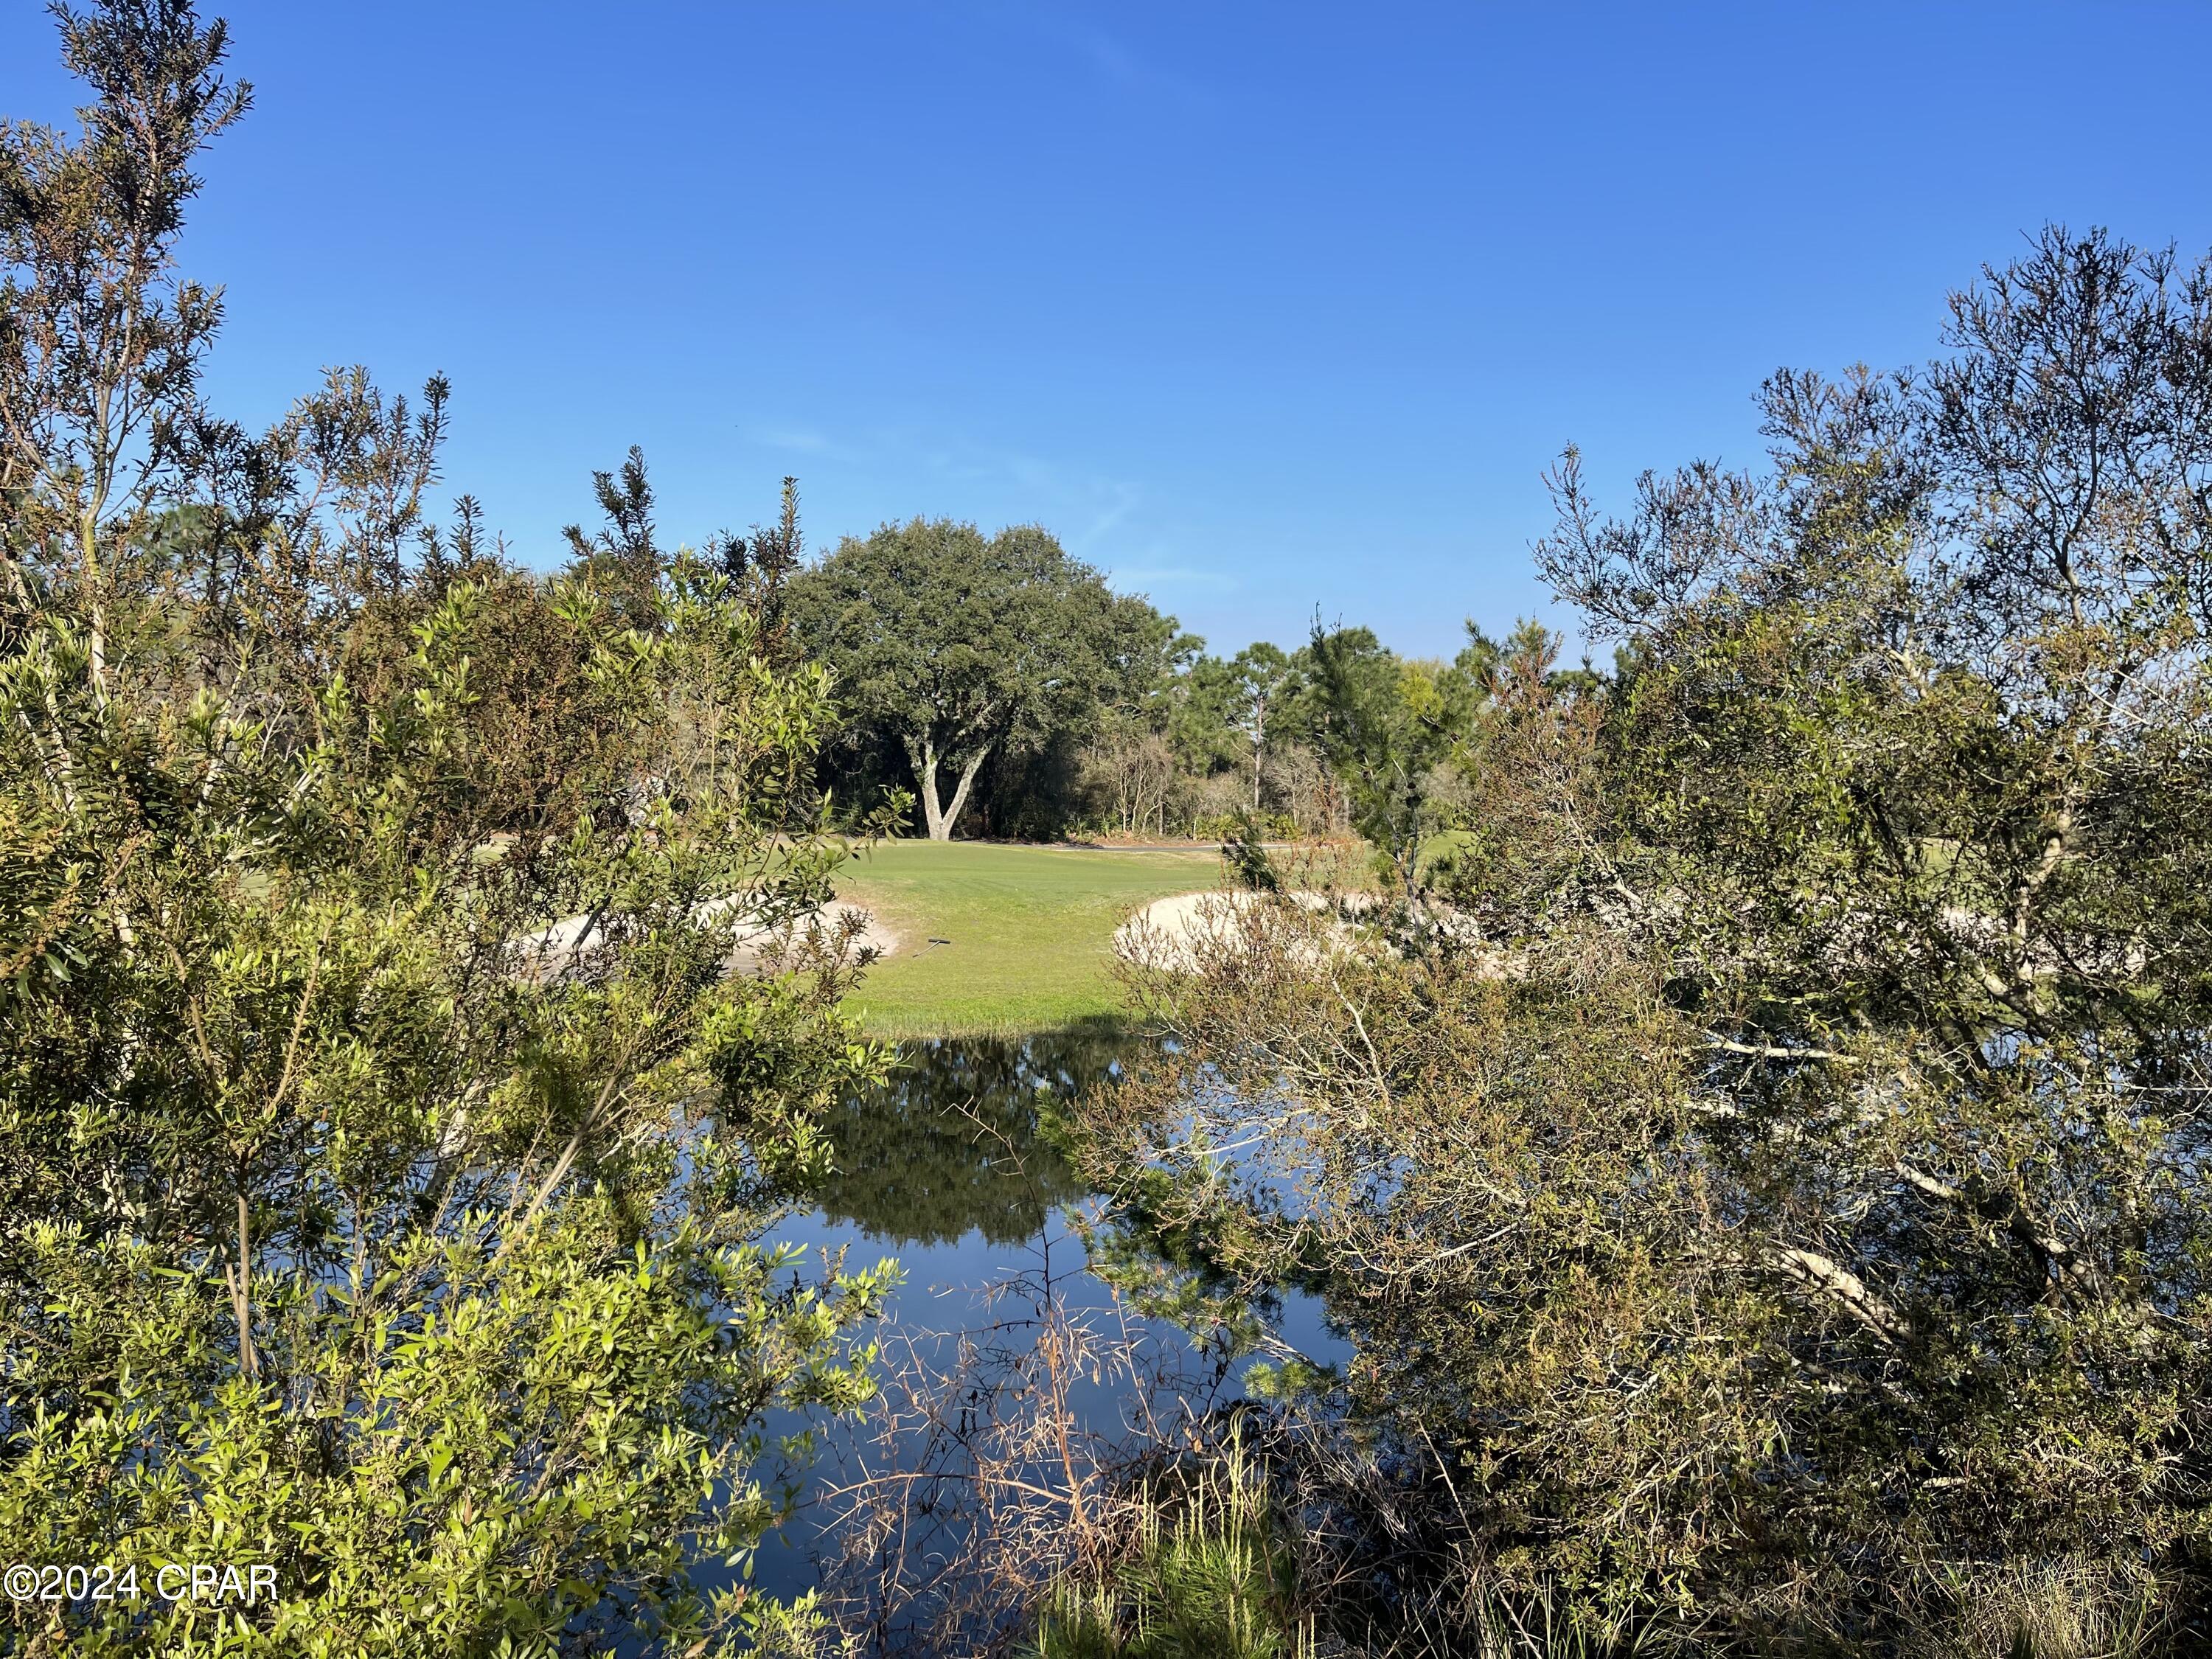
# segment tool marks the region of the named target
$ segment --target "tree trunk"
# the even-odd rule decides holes
[[[979,750],[965,763],[951,799],[945,810],[941,825],[942,832],[934,838],[949,841],[952,827],[965,804],[974,779],[988,750]]]
[[[1260,696],[1255,702],[1255,718],[1252,733],[1252,755],[1254,771],[1253,811],[1256,818],[1262,806],[1261,784],[1263,756],[1268,704],[1266,696]]]
[[[933,742],[926,738],[920,743],[918,754],[909,748],[909,757],[915,769],[928,839],[937,842],[950,841],[953,827],[968,799],[972,783],[991,745],[987,744],[979,748],[965,761],[950,803],[940,804],[937,783],[939,758]]]
[[[236,1232],[234,1273],[228,1275],[242,1374],[250,1380],[258,1376],[258,1357],[252,1335],[251,1278],[252,1259],[249,1203],[241,1171],[240,1182],[235,1193]]]
[[[938,797],[936,780],[937,759],[933,745],[924,740],[921,757],[915,762],[921,799],[924,812],[927,837],[933,842],[949,839],[949,827],[945,824]]]

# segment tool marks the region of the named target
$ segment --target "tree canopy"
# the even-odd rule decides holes
[[[791,617],[808,651],[836,673],[840,702],[863,732],[883,732],[908,762],[931,838],[949,839],[981,767],[994,753],[1031,753],[1058,736],[1084,732],[1112,701],[1161,669],[1176,638],[1174,625],[1140,599],[1114,594],[1096,570],[1071,557],[1045,530],[1016,526],[988,538],[971,524],[918,520],[846,541],[791,584]],[[948,798],[940,781],[940,768],[956,772]]]

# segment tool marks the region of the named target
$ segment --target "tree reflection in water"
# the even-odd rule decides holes
[[[1013,1244],[1036,1236],[1053,1210],[1089,1191],[1063,1154],[1054,1128],[1055,1111],[1078,1094],[1111,1079],[1131,1040],[1124,1034],[1062,1030],[1018,1039],[938,1039],[902,1044],[899,1065],[884,1087],[848,1098],[825,1121],[835,1150],[836,1170],[810,1194],[830,1220],[854,1223],[872,1237],[904,1243],[948,1243],[975,1231],[993,1244]]]

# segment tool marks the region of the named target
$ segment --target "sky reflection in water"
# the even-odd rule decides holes
[[[880,1334],[889,1346],[907,1344],[932,1364],[949,1362],[963,1334],[999,1327],[998,1341],[1025,1345],[1034,1339],[1018,1322],[1040,1280],[1048,1279],[1060,1305],[1074,1314],[1108,1315],[1115,1301],[1106,1285],[1084,1272],[1085,1247],[1068,1223],[1070,1206],[1096,1213],[1091,1194],[1046,1127],[1053,1111],[1091,1088],[1111,1085],[1131,1039],[1085,1033],[1054,1033],[1019,1040],[943,1040],[904,1045],[899,1069],[885,1088],[846,1103],[826,1127],[836,1149],[838,1172],[818,1194],[817,1207],[778,1224],[770,1238],[803,1246],[811,1261],[842,1249],[853,1269],[894,1255],[905,1271],[903,1285],[890,1297]],[[755,1576],[760,1588],[781,1596],[812,1588],[828,1515],[811,1505],[762,1547]],[[1316,1362],[1341,1362],[1348,1349],[1327,1327],[1316,1299],[1294,1293],[1283,1298],[1279,1334]],[[1079,1389],[1074,1408],[1102,1426],[1115,1419],[1127,1385]],[[860,1445],[857,1427],[841,1424],[827,1432],[817,1486]],[[781,1413],[770,1431],[789,1433],[799,1422]],[[1178,1333],[1162,1331],[1165,1341],[1190,1346]],[[1019,1279],[1024,1294],[1005,1289]]]

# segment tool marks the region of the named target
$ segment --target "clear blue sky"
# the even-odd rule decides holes
[[[1528,547],[1548,520],[1540,473],[1569,440],[1614,495],[1641,466],[1757,452],[1752,391],[1777,366],[1908,363],[1936,350],[1943,295],[2050,218],[2201,252],[2212,238],[2212,127],[2204,119],[2212,5],[1684,5],[866,3],[854,0],[495,4],[476,0],[240,0],[223,9],[259,106],[211,158],[185,257],[233,305],[212,386],[229,412],[270,419],[328,363],[362,362],[393,387],[442,368],[457,386],[448,491],[471,490],[524,557],[551,562],[561,523],[588,514],[587,471],[645,446],[672,540],[771,517],[780,477],[798,473],[815,544],[915,513],[1049,525],[1073,549],[1231,651],[1256,635],[1294,642],[1316,606],[1417,653],[1454,650],[1465,615],[1498,629],[1543,604]],[[73,101],[36,6],[0,6],[0,111],[58,120]]]

